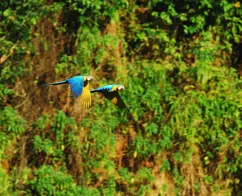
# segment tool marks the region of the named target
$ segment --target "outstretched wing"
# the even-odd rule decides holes
[[[110,92],[105,91],[101,92],[105,97],[106,98],[111,101],[111,102],[117,106],[121,109],[126,108],[126,106],[124,102],[118,92],[116,91]]]
[[[84,77],[82,76],[76,76],[67,80],[70,85],[71,89],[72,92],[74,97],[77,97],[81,95],[83,90],[84,84]]]
[[[111,91],[112,91],[112,85],[107,85],[99,88],[97,88],[93,90],[91,90],[91,93],[98,92]]]

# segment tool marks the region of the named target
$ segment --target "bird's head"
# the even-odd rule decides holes
[[[124,86],[122,85],[117,85],[112,89],[115,91],[119,91],[124,90]]]
[[[93,77],[91,76],[85,76],[84,79],[85,82],[89,82],[92,81]]]
[[[119,91],[124,90],[124,86],[122,85],[121,84],[118,88]]]

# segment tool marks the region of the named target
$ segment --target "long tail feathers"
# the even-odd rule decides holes
[[[68,81],[66,80],[62,81],[53,83],[43,84],[39,86],[45,86],[54,85],[58,85],[68,83]]]

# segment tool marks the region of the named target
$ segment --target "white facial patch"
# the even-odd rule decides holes
[[[93,79],[92,76],[88,76],[87,79],[87,81],[91,81]]]
[[[118,90],[124,90],[124,86],[120,86],[119,88],[118,86]]]

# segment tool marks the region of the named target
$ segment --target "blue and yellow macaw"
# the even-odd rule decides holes
[[[89,83],[92,79],[92,76],[75,76],[71,78],[58,82],[51,83],[47,84],[43,84],[42,86],[56,85],[64,84],[66,83],[70,84],[71,90],[74,97],[79,97],[80,95],[81,106],[85,109],[89,108],[91,105],[91,96],[89,88]]]
[[[106,85],[99,88],[97,88],[93,90],[91,90],[91,93],[98,92],[102,93],[104,96],[106,98],[121,109],[126,108],[126,106],[124,102],[118,92],[119,91],[124,90],[124,86],[122,85],[116,84],[112,84],[114,85]]]

